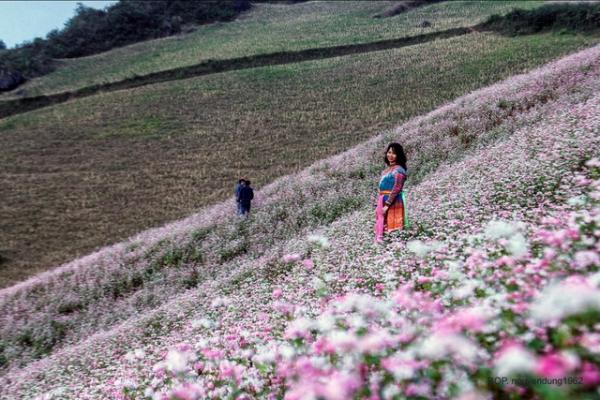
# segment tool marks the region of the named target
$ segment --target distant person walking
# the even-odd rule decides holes
[[[240,187],[240,195],[239,195],[241,210],[240,215],[246,215],[250,212],[251,202],[254,197],[253,190],[251,187],[251,182],[248,180],[244,180],[244,184]]]
[[[379,190],[376,209],[375,238],[375,242],[380,243],[383,239],[384,232],[388,232],[405,229],[407,222],[405,204],[403,193],[403,188],[407,175],[406,157],[403,147],[397,143],[390,143],[387,148],[385,153],[384,160],[387,166],[382,173],[379,182]]]
[[[237,207],[237,211],[238,215],[242,215],[242,208],[240,200],[240,195],[241,189],[245,184],[245,180],[243,179],[239,179],[238,183],[236,184],[235,191],[235,196]]]

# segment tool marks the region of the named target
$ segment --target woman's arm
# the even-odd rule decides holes
[[[385,205],[390,206],[394,201],[401,191],[402,191],[404,183],[406,179],[406,175],[397,169],[393,171],[394,175],[394,185],[390,194],[387,201],[386,201]]]

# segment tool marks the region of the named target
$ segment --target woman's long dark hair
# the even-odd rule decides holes
[[[385,152],[384,158],[384,162],[389,166],[389,162],[387,158],[387,153],[391,147],[393,150],[396,155],[396,165],[398,165],[402,167],[406,172],[407,170],[407,160],[403,147],[398,143],[393,142],[389,144]]]

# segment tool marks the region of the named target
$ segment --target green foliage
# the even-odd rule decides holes
[[[14,119],[5,119],[0,122],[0,132],[5,131],[9,131],[15,128],[17,125]]]
[[[409,0],[395,3],[391,8],[387,10],[383,13],[374,16],[375,18],[390,17],[406,12],[414,8],[431,4],[439,2],[444,0]],[[426,27],[431,25],[425,25]]]
[[[184,253],[182,249],[174,247],[167,250],[162,256],[155,260],[154,264],[156,265],[157,269],[161,269],[165,267],[173,266],[177,266],[181,264],[184,259]]]
[[[62,314],[69,314],[79,310],[83,308],[83,306],[80,301],[72,300],[65,300],[65,301],[61,303],[58,307],[58,312]]]
[[[544,347],[545,347],[545,343],[540,339],[538,338],[534,338],[536,339],[531,340],[527,345],[528,348],[536,352],[541,352]]]
[[[577,327],[584,326],[593,327],[600,322],[600,311],[593,309],[589,309],[574,315],[567,317],[569,318],[564,319],[564,323],[568,326]]]
[[[598,32],[600,29],[600,4],[579,3],[577,4],[550,4],[537,8],[529,10],[516,9],[509,13],[503,16],[493,15],[486,21],[480,25],[481,28],[496,31],[504,34],[513,35],[530,34],[547,31],[553,31],[560,34],[569,33],[585,33]]]
[[[207,228],[201,228],[194,230],[191,234],[191,242],[195,244],[199,244],[203,239],[205,239],[212,230],[215,227],[209,227]]]
[[[58,343],[62,342],[70,328],[68,324],[64,322],[55,320],[51,320],[49,325],[45,326],[41,331],[29,328],[22,331],[17,338],[16,342],[21,346],[30,348],[33,355],[37,360],[51,353],[53,349]]]
[[[223,288],[226,294],[230,294],[232,290],[237,290],[244,282],[248,281],[252,281],[255,273],[253,270],[248,270],[241,272],[232,277],[227,286]]]
[[[5,348],[5,344],[1,341],[0,342],[0,368],[4,367],[8,362],[8,360],[4,353]]]
[[[504,99],[502,99],[497,103],[498,107],[504,110],[508,110],[510,111],[514,110],[517,106],[517,104],[513,101],[508,100]]]
[[[543,383],[533,385],[533,390],[542,398],[546,400],[568,400],[569,396],[565,392],[559,388],[555,388],[554,386],[544,383]]]
[[[269,282],[276,282],[280,276],[282,276],[286,274],[292,270],[294,263],[287,263],[280,261],[275,261],[275,260],[267,263],[264,267],[262,271],[262,279],[263,279]]]
[[[219,256],[220,262],[226,262],[234,258],[239,255],[246,253],[248,249],[248,242],[244,240],[239,240],[231,243],[225,247],[219,252]]]
[[[201,275],[198,269],[196,268],[192,268],[189,273],[185,276],[182,282],[183,286],[187,289],[193,288],[196,287],[201,280]]]
[[[180,33],[182,23],[203,23],[218,20],[227,20],[233,18],[236,14],[234,1],[217,2],[213,1],[205,2],[159,1],[146,2],[142,1],[122,1],[105,10],[97,10],[81,5],[77,8],[76,15],[68,21],[62,31],[52,31],[47,37],[47,44],[53,56],[58,57],[76,57],[97,53],[138,41]],[[247,4],[239,9],[248,8]]]
[[[46,74],[53,70],[52,59],[45,45],[45,41],[39,37],[30,42],[26,43],[14,49],[7,50],[0,53],[0,68],[4,69],[10,72],[18,72],[26,78],[29,78]]]
[[[144,331],[144,336],[149,337],[155,336],[157,334],[163,329],[164,320],[163,320],[162,316],[158,315],[150,318],[145,322]]]
[[[433,238],[435,235],[435,229],[432,227],[428,225],[421,222],[416,222],[415,225],[415,237],[427,238],[425,237]]]
[[[252,217],[248,217],[238,221],[235,225],[226,228],[225,232],[222,233],[223,237],[222,244],[223,242],[223,246],[218,253],[219,261],[224,262],[228,261],[242,254],[246,254],[248,252],[250,245],[249,236],[250,238],[249,225],[252,220]]]
[[[348,198],[340,198],[327,205],[317,204],[311,208],[309,213],[315,223],[319,224],[328,224],[334,221],[343,215],[360,207],[365,203],[356,197],[350,197]]]

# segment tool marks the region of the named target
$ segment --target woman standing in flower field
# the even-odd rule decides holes
[[[390,143],[385,153],[384,161],[388,167],[382,173],[379,183],[379,193],[377,201],[375,231],[375,242],[381,242],[383,238],[383,233],[403,229],[406,225],[405,211],[403,194],[402,190],[407,176],[406,157],[403,147],[397,143]]]

